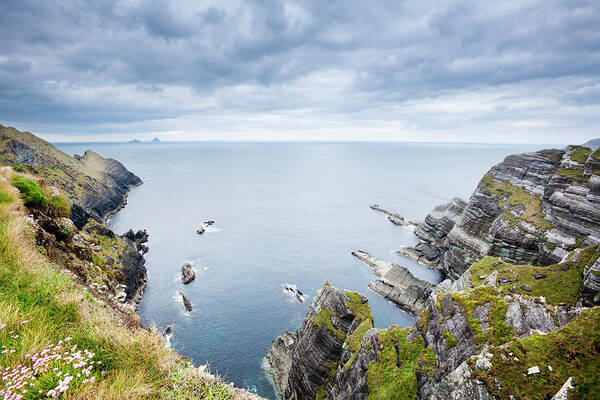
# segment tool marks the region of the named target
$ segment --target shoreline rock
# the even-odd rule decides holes
[[[377,204],[374,204],[369,207],[372,209],[381,212],[387,215],[387,219],[391,222],[397,225],[404,226],[414,226],[413,222],[415,221],[406,222],[402,216],[396,213],[393,213],[382,208]]]
[[[366,264],[374,270],[375,274],[382,279],[369,283],[369,288],[395,304],[400,308],[412,314],[417,315],[425,308],[427,299],[434,288],[433,284],[414,277],[410,271],[403,267],[394,263],[377,258],[366,252],[358,250],[351,253],[354,257]]]

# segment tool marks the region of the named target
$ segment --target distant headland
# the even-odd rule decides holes
[[[154,144],[161,143],[159,139],[155,137],[155,138],[148,142],[144,142],[138,139],[134,139],[127,142],[129,144],[139,144],[150,143]]]

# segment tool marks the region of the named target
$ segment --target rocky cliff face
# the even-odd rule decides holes
[[[47,183],[56,187],[63,193],[67,195],[72,204],[70,218],[80,230],[87,222],[90,217],[99,222],[104,222],[107,217],[121,208],[125,205],[128,191],[134,186],[140,185],[142,181],[117,161],[112,159],[106,159],[88,149],[83,156],[71,157],[57,149],[49,143],[27,132],[21,132],[13,128],[0,126],[0,164],[13,166],[17,170],[30,173],[39,177],[44,178]]]
[[[275,340],[268,358],[278,360],[270,365],[283,366],[281,391],[286,399],[433,399],[454,399],[458,400],[522,398],[543,399],[549,398],[559,391],[567,379],[577,374],[575,392],[584,393],[594,386],[593,377],[600,365],[597,361],[600,350],[600,312],[598,308],[584,309],[578,307],[586,290],[583,276],[600,261],[599,245],[572,250],[563,262],[549,266],[514,265],[493,257],[488,257],[471,266],[462,277],[451,284],[447,281],[432,291],[413,328],[404,329],[394,326],[387,329],[356,329],[349,335],[336,335],[326,331],[323,337],[314,330],[315,315],[323,313],[319,303],[327,309],[332,326],[338,326],[348,313],[344,292],[326,285],[313,301],[310,311],[298,333],[287,333]],[[579,362],[591,363],[588,368],[576,368]],[[547,353],[539,344],[541,340],[549,349]],[[529,390],[529,385],[535,386],[535,391]]]
[[[600,152],[578,146],[570,146],[562,150],[555,149],[509,156],[501,163],[492,168],[481,181],[468,202],[463,202],[457,199],[446,205],[437,207],[415,231],[423,242],[419,247],[403,249],[401,254],[439,268],[453,279],[457,278],[474,262],[488,255],[500,257],[507,262],[540,265],[548,265],[559,262],[571,249],[597,243],[600,239]]]
[[[50,207],[43,208],[32,206],[28,208],[29,218],[40,251],[48,256],[51,261],[63,266],[71,272],[97,296],[121,309],[136,309],[141,299],[146,286],[146,274],[145,261],[136,244],[125,236],[120,237],[104,226],[92,220],[81,230],[77,229],[70,219],[58,216]],[[147,236],[140,240],[147,240]]]
[[[317,292],[310,306],[309,311],[300,329],[294,333],[286,333],[273,341],[273,345],[264,361],[267,371],[273,379],[279,397],[285,399],[305,399],[324,398],[331,389],[338,370],[352,355],[353,350],[358,350],[360,340],[367,330],[372,327],[372,318],[366,298],[356,293],[337,289],[327,283]]]
[[[402,249],[401,254],[443,271],[450,278],[435,286],[417,279],[400,266],[374,257],[360,250],[352,254],[371,267],[380,279],[370,284],[370,288],[418,316],[413,328],[368,329],[358,340],[358,329],[352,334],[354,346],[346,348],[348,338],[339,337],[337,352],[328,352],[304,345],[299,352],[297,342],[307,336],[310,342],[327,343],[304,328],[324,298],[317,296],[300,331],[273,343],[275,348],[281,348],[280,365],[291,365],[285,384],[285,398],[372,399],[548,399],[568,394],[569,398],[594,398],[597,389],[600,363],[600,274],[600,153],[577,145],[561,150],[549,150],[507,157],[483,178],[468,202],[457,199],[436,208],[414,231],[423,243],[413,248]],[[336,368],[308,368],[321,362]],[[310,390],[303,389],[309,382],[315,382]]]

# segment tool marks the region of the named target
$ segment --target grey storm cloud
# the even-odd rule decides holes
[[[127,123],[130,129],[147,129],[149,120],[227,116],[273,115],[306,113],[316,120],[344,115],[363,124],[379,115],[378,122],[395,120],[408,129],[431,129],[505,120],[509,112],[535,126],[545,110],[560,120],[558,125],[590,129],[597,121],[597,106],[600,102],[600,27],[600,3],[596,1],[442,1],[434,2],[386,0],[360,1],[116,1],[4,1],[0,1],[0,119],[56,131],[72,124],[80,132],[93,132],[99,123],[111,127]],[[479,106],[484,101],[489,106],[465,120],[448,109]],[[423,113],[420,118],[410,111]]]

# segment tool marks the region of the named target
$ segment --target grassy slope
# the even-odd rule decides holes
[[[596,252],[599,245],[594,245],[582,249],[577,262],[568,261],[546,267],[541,267],[529,265],[512,265],[494,257],[487,257],[471,266],[471,281],[474,286],[479,286],[483,281],[480,277],[485,277],[494,271],[498,271],[498,277],[512,281],[509,285],[503,286],[498,284],[496,288],[507,290],[514,287],[515,292],[527,296],[544,296],[548,304],[574,306],[579,297],[583,281],[583,272],[586,266],[590,266],[600,257],[600,253]],[[537,274],[545,275],[545,279],[534,279]],[[532,291],[528,292],[520,286],[524,285]]]
[[[484,382],[492,394],[503,400],[513,398],[537,400],[550,399],[569,377],[573,377],[575,389],[569,393],[569,399],[597,399],[597,391],[600,386],[600,362],[597,357],[600,346],[600,310],[596,308],[584,310],[578,318],[561,329],[546,335],[534,335],[513,341],[502,347],[493,347],[487,350],[492,353],[492,368],[486,372],[474,369],[475,376]],[[528,367],[539,366],[541,373],[531,376],[527,376]],[[470,359],[470,364],[474,365],[474,360]]]
[[[180,356],[164,347],[156,331],[140,328],[126,329],[120,325],[109,311],[93,299],[85,289],[75,283],[68,274],[60,272],[59,267],[51,264],[36,248],[31,230],[17,212],[23,210],[21,200],[10,184],[10,172],[4,168],[0,173],[0,325],[5,324],[7,328],[0,330],[0,345],[15,349],[14,353],[0,354],[0,368],[13,368],[20,364],[27,363],[25,355],[42,350],[50,343],[56,343],[67,337],[73,337],[72,343],[95,354],[95,360],[100,361],[105,375],[99,375],[93,385],[84,385],[69,391],[69,398],[86,398],[134,399],[138,398],[209,399],[232,398],[228,388],[220,382],[199,377]],[[19,335],[17,339],[10,338],[10,330]],[[23,320],[31,321],[23,325],[19,324]]]

